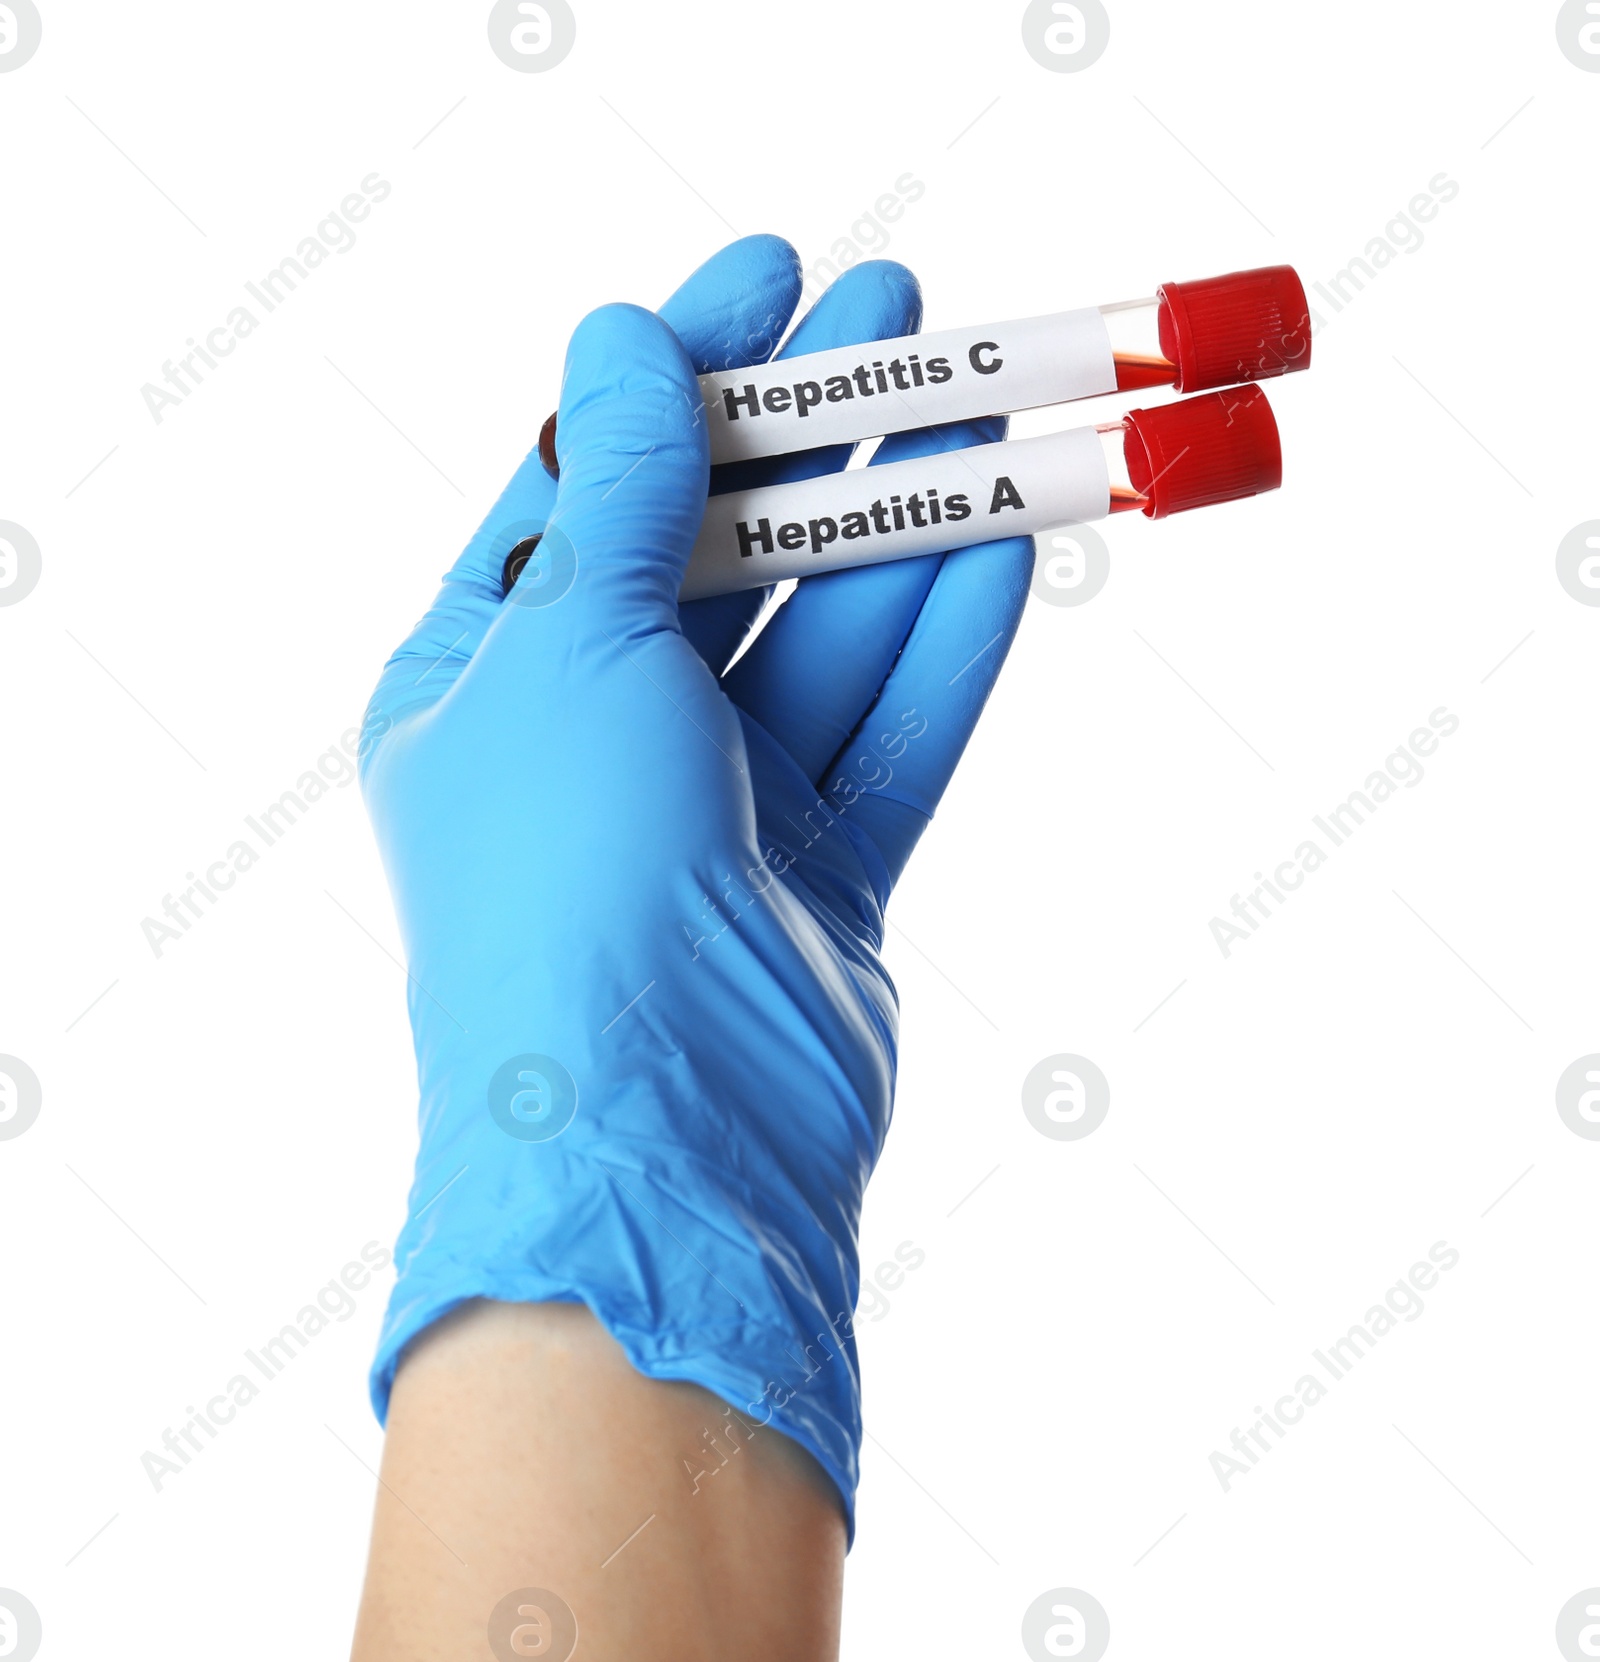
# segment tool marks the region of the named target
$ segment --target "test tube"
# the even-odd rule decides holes
[[[949,450],[932,456],[710,497],[680,592],[680,600],[700,599],[837,569],[933,553],[1137,510],[1152,518],[1252,496],[1281,486],[1282,466],[1278,430],[1263,388],[1242,386],[1129,413],[1118,420],[1033,438]],[[508,593],[539,541],[529,537],[509,551],[502,576]]]
[[[1149,298],[1012,321],[845,347],[701,376],[713,465],[858,440],[903,430],[1160,386],[1189,393],[1267,379],[1310,366],[1311,333],[1305,292],[1292,266],[1274,266],[1163,286]],[[547,471],[557,477],[556,416],[552,413],[541,431],[538,448]]]

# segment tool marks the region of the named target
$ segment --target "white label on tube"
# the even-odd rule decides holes
[[[818,572],[942,551],[1104,517],[1110,512],[1110,483],[1102,438],[1092,426],[1039,437],[941,452],[931,456],[710,498],[680,594],[683,601],[737,591]]]
[[[984,415],[1017,411],[1116,391],[1113,351],[1103,316],[1096,307],[1051,315],[852,346],[699,377],[709,425],[713,464],[844,442]]]

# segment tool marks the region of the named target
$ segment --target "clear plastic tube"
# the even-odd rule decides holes
[[[943,551],[1138,509],[1150,518],[1275,490],[1283,477],[1278,432],[1263,390],[1247,387],[1129,413],[1119,421],[723,495],[710,499],[679,597],[687,601],[830,570]]]
[[[1099,425],[1094,430],[1100,440],[1108,478],[1108,514],[1148,509],[1151,497],[1133,484],[1127,458],[1127,436],[1129,431],[1127,418],[1115,422]]]
[[[870,438],[887,433],[1159,386],[1190,392],[1267,379],[1310,365],[1309,308],[1293,268],[1282,265],[1162,287],[1155,296],[1110,305],[841,348],[700,376],[714,465]],[[552,475],[558,472],[554,414],[540,434],[540,454]]]
[[[1129,412],[1119,420],[1034,438],[978,446],[709,498],[679,597],[693,600],[837,569],[950,550],[1138,509],[1151,519],[1275,490],[1282,481],[1281,447],[1275,419],[1263,388],[1246,386]],[[501,582],[508,595],[542,539],[535,535],[516,544],[505,558]]]
[[[1132,391],[1177,385],[1178,365],[1164,354],[1161,341],[1159,296],[1099,307],[1111,346],[1117,391]]]

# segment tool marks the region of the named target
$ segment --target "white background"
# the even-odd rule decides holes
[[[1021,1613],[1047,1588],[1087,1588],[1111,1616],[1111,1658],[1554,1658],[1556,1611],[1600,1576],[1595,1519],[1596,1147],[1557,1117],[1555,1079],[1599,1043],[1593,736],[1600,616],[1557,585],[1556,544],[1596,507],[1593,158],[1600,82],[1560,54],[1549,1],[1347,8],[1113,0],[1110,50],[1083,73],[1047,73],[1023,51],[1019,3],[579,4],[576,50],[549,74],[514,74],[488,50],[485,3],[146,7],[45,0],[42,49],[1,83],[0,511],[43,547],[38,589],[0,614],[5,786],[0,1041],[44,1082],[39,1122],[0,1148],[0,1254],[4,1260],[0,1577],[42,1610],[46,1657],[343,1656],[349,1639],[380,1445],[364,1383],[388,1276],[158,1494],[139,1461],[370,1240],[392,1242],[410,1173],[414,1082],[394,924],[356,788],[334,790],[159,961],[139,926],[357,721],[378,669],[537,433],[575,320],[603,300],[657,301],[734,231],[778,230],[816,261],[907,171],[927,186],[886,246],[920,275],[932,328],[1148,294],[1159,281],[1284,260],[1326,283],[1443,171],[1460,194],[1339,313],[1323,303],[1312,373],[1271,385],[1287,454],[1280,494],[1166,523],[1111,523],[1111,580],[1088,605],[1031,605],[983,728],[894,902],[889,950],[905,1013],[897,1122],[867,1204],[865,1266],[914,1241],[927,1259],[862,1330],[869,1439],[847,1590],[846,1657],[1021,1656]],[[393,185],[348,252],[332,258],[160,426],[139,393],[373,170]],[[1441,1239],[1461,1262],[1274,1451],[1224,1493],[1208,1460]],[[1207,926],[1442,705],[1460,731],[1228,959]],[[1081,1142],[1044,1139],[1021,1113],[1022,1078],[1052,1052],[1091,1056],[1112,1082],[1107,1121]],[[1017,425],[1075,425],[1104,403]]]

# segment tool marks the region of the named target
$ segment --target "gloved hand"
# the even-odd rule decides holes
[[[965,746],[1015,631],[1031,576],[1031,538],[807,579],[730,670],[766,596],[761,590],[678,607],[677,592],[708,493],[708,441],[695,373],[764,360],[787,326],[802,283],[795,251],[779,239],[753,236],[715,255],[656,314],[616,304],[587,316],[571,339],[561,397],[559,487],[531,453],[446,579],[432,608],[384,669],[369,712],[362,778],[409,955],[409,1004],[419,1068],[421,1147],[371,1390],[380,1420],[404,1345],[466,1299],[586,1302],[646,1376],[695,1381],[803,1444],[833,1479],[852,1523],[861,1425],[854,1312],[859,1206],[889,1123],[896,1054],[897,996],[880,959],[884,903]],[[916,281],[899,265],[874,261],[841,276],[793,333],[792,354],[910,333],[921,321]],[[845,465],[847,448],[718,470],[713,490],[808,476]],[[878,460],[1003,437],[1002,421],[888,439]],[[546,535],[510,596],[502,600],[501,569],[511,546],[536,530]]]

